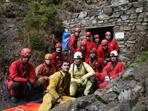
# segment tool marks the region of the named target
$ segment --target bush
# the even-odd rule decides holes
[[[33,35],[32,37],[31,35],[30,41],[31,49],[41,50],[45,47],[44,46],[43,42],[38,35]]]
[[[60,27],[61,29],[62,22],[56,14],[56,10],[53,4],[44,3],[36,2],[32,2],[30,5],[30,10],[26,16],[25,19],[25,25],[28,30],[32,28],[41,29],[49,30],[50,29],[51,31],[58,30]]]

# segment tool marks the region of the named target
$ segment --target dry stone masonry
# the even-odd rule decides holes
[[[127,0],[112,0],[110,4],[110,5],[99,7],[101,6],[96,7],[98,6],[93,7],[91,10],[83,11],[82,12],[73,14],[71,17],[66,17],[69,19],[65,19],[63,22],[65,27],[71,30],[75,27],[77,26],[81,26],[84,30],[84,33],[88,26],[89,27],[95,28],[100,27],[104,27],[113,26],[114,36],[119,42],[122,52],[126,54],[126,56],[130,58],[131,57],[136,53],[136,54],[142,50],[144,50],[148,49],[147,42],[148,44],[148,0],[140,0],[136,2],[131,2]]]

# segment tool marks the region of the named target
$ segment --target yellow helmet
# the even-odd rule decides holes
[[[52,54],[48,53],[46,54],[45,55],[44,59],[47,60],[53,59],[52,58]]]

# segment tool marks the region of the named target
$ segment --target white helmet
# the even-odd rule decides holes
[[[111,50],[110,57],[114,56],[118,56],[118,52],[115,50],[113,50],[112,52]]]
[[[80,52],[75,52],[74,55],[74,59],[78,58],[82,58],[82,53]]]

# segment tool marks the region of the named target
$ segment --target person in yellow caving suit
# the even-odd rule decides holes
[[[48,78],[49,80],[49,85],[48,85],[43,98],[43,101],[38,110],[39,111],[48,111],[52,108],[55,103],[63,103],[70,100],[75,100],[75,98],[69,96],[70,81],[71,79],[70,75],[68,71],[69,71],[70,64],[69,61],[63,61],[61,68],[61,70],[57,72],[56,72]]]

